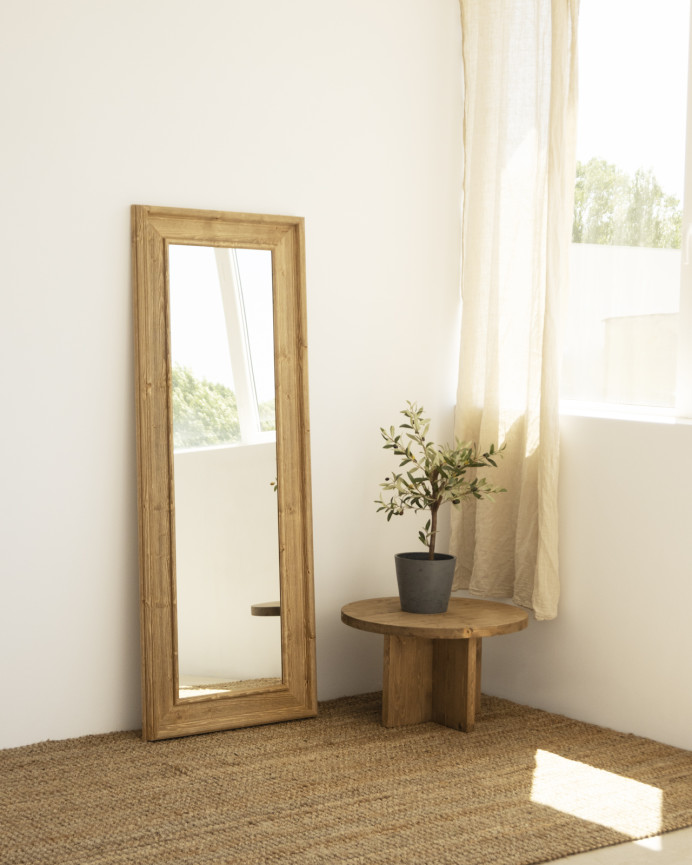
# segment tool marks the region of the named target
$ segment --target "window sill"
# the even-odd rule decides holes
[[[583,402],[571,400],[560,400],[559,410],[560,416],[570,416],[652,423],[674,425],[692,425],[692,418],[677,416],[672,408]]]

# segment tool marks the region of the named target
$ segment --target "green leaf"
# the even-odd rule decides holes
[[[498,468],[493,455],[502,453],[506,445],[497,448],[492,443],[484,453],[471,442],[462,442],[456,437],[453,447],[425,440],[430,428],[430,420],[425,417],[424,408],[408,400],[405,409],[399,413],[405,418],[398,428],[391,426],[389,433],[381,426],[384,449],[391,450],[398,459],[401,473],[392,472],[379,487],[394,494],[389,502],[376,501],[377,511],[385,511],[388,522],[393,515],[402,516],[406,510],[429,511],[447,502],[458,507],[468,495],[492,501],[492,494],[507,490],[493,487],[483,478],[467,479],[465,472],[483,467]],[[430,534],[431,520],[428,520],[424,530],[418,534],[422,541]]]

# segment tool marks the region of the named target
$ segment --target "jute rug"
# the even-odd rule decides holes
[[[142,743],[137,732],[91,736],[0,751],[0,861],[5,865],[178,865],[296,863],[363,863],[417,865],[525,865],[692,825],[692,753],[485,696],[475,732],[466,735],[432,723],[389,730],[380,726],[380,694],[371,694],[322,703],[318,718],[155,743]]]

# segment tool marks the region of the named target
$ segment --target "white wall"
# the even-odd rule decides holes
[[[0,747],[140,725],[138,590],[129,206],[136,203],[303,215],[306,227],[319,691],[322,698],[376,688],[381,663],[379,646],[339,623],[339,606],[355,597],[393,593],[392,553],[416,542],[413,522],[387,526],[371,505],[389,461],[380,447],[378,427],[395,421],[405,399],[418,399],[437,418],[438,430],[450,431],[455,388],[454,357],[457,334],[461,107],[458,0],[353,0],[339,5],[318,0],[210,0],[200,5],[181,0],[127,0],[109,5],[88,0],[4,4],[0,16],[0,105],[3,127],[1,234],[2,456],[0,679],[5,697],[0,715]]]
[[[692,498],[689,491],[692,474],[692,425],[563,416],[560,476],[560,561],[562,588],[559,616],[551,622],[530,622],[528,631],[484,641],[484,691],[595,723],[692,749]]]
[[[270,484],[276,477],[276,443],[245,444],[177,451],[174,456],[176,585],[179,675],[189,684],[215,680],[232,681],[281,676],[281,640],[280,617],[251,616],[251,605],[280,599],[277,496]]]
[[[390,461],[380,447],[378,426],[395,422],[405,399],[419,399],[434,416],[440,436],[451,430],[458,306],[461,85],[458,0],[357,0],[337,5],[319,0],[210,0],[201,6],[178,0],[128,0],[107,6],[89,0],[39,1],[4,5],[0,22],[0,81],[3,125],[0,351],[3,389],[0,596],[0,676],[4,697],[0,723],[0,747],[139,726],[139,646],[129,208],[131,202],[304,215],[306,220],[319,693],[322,699],[379,688],[381,680],[381,637],[348,629],[339,622],[339,606],[354,598],[394,593],[392,554],[415,544],[416,518],[386,524],[371,504]],[[692,748],[690,475],[691,428],[569,418],[564,420],[561,504],[563,600],[559,619],[485,643],[485,691]]]

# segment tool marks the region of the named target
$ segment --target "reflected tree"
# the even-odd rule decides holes
[[[197,378],[190,369],[179,364],[174,364],[172,372],[173,426],[174,448],[179,449],[241,443],[241,432],[236,395],[228,386],[218,382],[211,382],[204,378]],[[275,431],[275,400],[271,399],[258,404],[258,410],[261,432]]]
[[[172,375],[173,418],[174,448],[185,448],[210,446],[239,442],[241,438],[236,398],[234,392],[225,385],[198,378],[186,367],[174,363]]]

